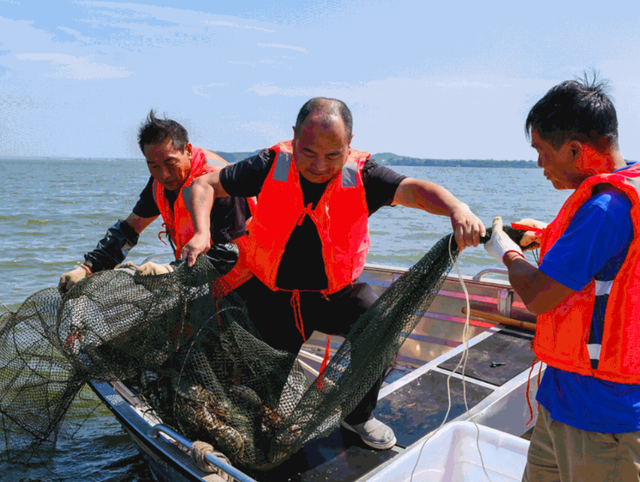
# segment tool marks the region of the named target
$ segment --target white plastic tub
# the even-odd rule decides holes
[[[425,443],[412,482],[505,482],[520,481],[525,467],[529,442],[521,438],[480,425],[475,425],[471,422],[451,422],[442,428]],[[409,482],[423,443],[421,441],[404,454],[393,459],[389,465],[369,479],[372,482]],[[480,458],[480,452],[489,478],[485,475]],[[479,451],[477,442],[479,430]]]

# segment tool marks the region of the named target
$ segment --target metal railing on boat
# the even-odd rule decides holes
[[[506,270],[504,269],[488,268],[490,269],[486,269],[482,270],[475,275],[472,279],[474,281],[480,281],[482,277],[486,274],[492,273],[497,274],[507,275],[510,273]]]
[[[239,482],[257,482],[253,479],[209,452],[206,456],[207,462],[219,468],[234,478]],[[161,424],[157,424],[150,429],[148,433],[149,437],[156,439],[162,433],[185,447],[191,449],[194,443],[165,425]]]

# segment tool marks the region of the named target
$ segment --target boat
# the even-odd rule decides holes
[[[472,277],[464,276],[470,310],[466,310],[467,296],[458,277],[449,276],[426,314],[401,348],[387,373],[374,415],[393,428],[397,438],[397,446],[385,451],[370,450],[355,434],[341,428],[305,446],[280,465],[258,477],[259,481],[340,481],[344,482],[396,480],[410,482],[411,467],[419,465],[423,445],[453,424],[470,423],[488,433],[487,437],[521,437],[535,425],[536,410],[530,410],[543,370],[530,348],[535,318],[502,275],[507,274],[505,270],[487,269]],[[123,426],[139,449],[156,478],[162,482],[198,482],[220,480],[219,476],[199,470],[189,454],[193,442],[163,424],[132,387],[122,382],[102,383],[93,381],[90,386]],[[315,333],[303,347],[298,358],[311,378],[315,378],[319,371],[327,341],[326,335]],[[360,279],[369,283],[380,294],[407,270],[380,265],[367,265]],[[207,460],[239,482],[257,480],[209,453]],[[331,350],[334,354],[342,340],[335,336],[331,338]],[[464,311],[469,311],[467,343],[463,338],[467,316]],[[521,461],[523,445],[515,442]],[[467,351],[466,365],[459,363]],[[519,480],[520,475],[503,480]]]

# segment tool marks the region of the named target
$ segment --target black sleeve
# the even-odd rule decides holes
[[[149,181],[141,193],[138,201],[133,209],[133,213],[142,218],[151,218],[160,215],[160,212],[155,202],[153,195],[153,184],[154,178],[150,177]]]
[[[383,206],[390,206],[393,202],[396,191],[399,185],[406,177],[384,166],[379,165],[372,159],[368,159],[365,163],[362,173],[369,215],[374,213]]]
[[[225,167],[220,173],[220,182],[225,190],[230,196],[247,197],[257,196],[260,192],[263,184],[274,162],[276,153],[268,149],[264,149],[256,155],[234,164]]]
[[[120,220],[108,229],[104,238],[100,240],[96,248],[92,252],[85,254],[85,263],[94,273],[100,271],[107,269],[112,269],[117,265],[123,262],[129,251],[138,243],[139,235],[126,221]]]
[[[215,199],[210,218],[211,238],[214,243],[227,243],[240,237],[246,233],[246,219],[250,217],[250,210],[245,198],[233,196],[228,196]]]

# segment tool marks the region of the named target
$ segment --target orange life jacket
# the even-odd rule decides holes
[[[183,246],[195,235],[195,230],[190,213],[187,207],[187,202],[189,202],[191,186],[194,180],[202,175],[220,170],[230,164],[225,161],[209,160],[212,164],[208,164],[205,154],[200,148],[193,148],[190,173],[179,192],[172,208],[166,196],[164,187],[154,179],[153,186],[154,199],[159,209],[169,236],[175,247],[175,258],[179,259]],[[245,247],[246,241],[246,234],[233,241],[238,247],[239,257],[233,269],[222,278],[228,284],[230,289],[234,289],[252,276],[246,265]],[[247,199],[251,210],[255,205],[255,200]],[[245,221],[249,224],[250,220]]]
[[[247,245],[247,263],[250,270],[270,289],[277,290],[276,281],[279,266],[287,243],[295,227],[301,224],[305,216],[309,215],[316,226],[322,245],[322,252],[329,288],[320,291],[324,294],[334,293],[353,282],[362,272],[370,244],[368,225],[368,210],[362,176],[362,168],[370,154],[352,149],[347,161],[338,175],[330,181],[315,209],[304,205],[298,170],[292,154],[292,141],[287,141],[270,148],[276,152],[276,157],[263,185],[249,231]]]
[[[542,361],[556,368],[613,382],[628,384],[640,384],[640,233],[636,230],[640,229],[640,164],[615,173],[594,175],[585,180],[566,202],[552,223],[545,229],[541,245],[541,259],[564,233],[577,211],[593,194],[594,186],[608,184],[620,190],[630,199],[632,206],[630,213],[635,232],[626,257],[613,282],[599,282],[592,280],[581,292],[574,292],[551,311],[538,316],[534,345],[536,356]],[[599,349],[598,365],[596,369],[592,368],[588,345],[595,300],[596,297],[609,293],[606,308],[602,343]]]

